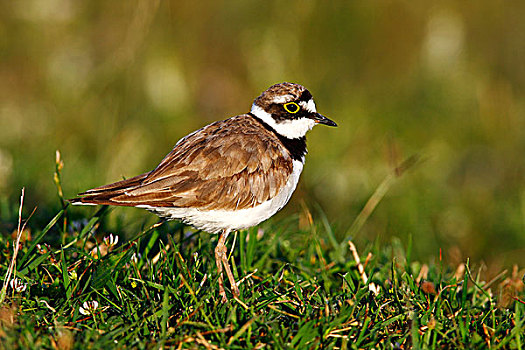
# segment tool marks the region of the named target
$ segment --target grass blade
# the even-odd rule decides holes
[[[19,263],[21,267],[24,267],[24,263],[26,262],[33,252],[36,246],[40,243],[44,236],[57,222],[64,213],[64,209],[62,209],[55,216],[46,226],[35,238],[30,246],[24,255]]]

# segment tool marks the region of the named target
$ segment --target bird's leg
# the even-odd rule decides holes
[[[227,248],[224,244],[224,253],[222,256],[222,261],[231,286],[232,292],[235,297],[239,297],[240,293],[229,264],[227,253]]]
[[[217,269],[219,277],[218,279],[219,289],[219,294],[221,295],[223,303],[227,302],[228,300],[224,289],[223,280],[222,266],[223,262],[223,257],[226,253],[226,247],[223,243],[228,235],[228,233],[225,229],[221,234],[215,249],[215,256]]]
[[[227,248],[225,243],[230,231],[224,230],[219,238],[215,251],[216,262],[219,275],[219,294],[221,295],[223,303],[228,301],[224,288],[222,270],[224,266],[228,278],[231,285],[233,295],[237,297],[241,294],[240,293],[229,264],[227,254]]]

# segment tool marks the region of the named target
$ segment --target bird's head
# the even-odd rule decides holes
[[[251,113],[271,127],[279,134],[287,138],[292,139],[304,137],[307,132],[317,124],[322,124],[330,126],[338,126],[335,122],[318,113],[312,95],[303,85],[285,82],[279,84],[273,85],[256,98],[252,106]]]

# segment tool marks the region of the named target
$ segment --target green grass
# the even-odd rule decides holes
[[[429,6],[407,1],[363,2],[202,1],[193,3],[142,0],[137,2],[75,1],[0,1],[0,35],[0,76],[0,287],[6,285],[0,306],[0,348],[115,347],[114,341],[128,348],[164,346],[242,348],[265,344],[270,347],[369,347],[378,343],[384,347],[439,347],[450,348],[523,347],[523,272],[511,265],[525,266],[525,72],[523,62],[524,2],[505,2],[505,11],[495,11],[494,1]],[[49,175],[54,166],[53,152],[60,148],[67,166],[63,174],[65,196],[153,169],[179,138],[215,120],[249,111],[253,99],[269,85],[286,80],[304,84],[314,95],[319,111],[338,122],[338,129],[317,128],[308,134],[309,155],[300,183],[291,203],[271,221],[263,224],[264,237],[256,238],[257,229],[237,234],[232,257],[239,278],[255,273],[241,284],[242,298],[225,305],[219,302],[213,251],[217,237],[169,223],[148,231],[153,217],[136,209],[64,208],[59,172],[55,178],[60,200]],[[383,198],[393,177],[386,174],[412,153],[420,153],[425,161]],[[28,188],[22,216],[32,239],[22,241],[15,260],[12,245],[19,221],[17,200],[21,186]],[[364,283],[347,240],[355,242],[365,273],[380,290],[375,296]],[[28,289],[16,294],[4,279],[13,260],[13,273]],[[313,206],[313,225],[298,204],[302,200],[318,203],[325,215]],[[120,235],[119,245],[107,255],[102,242],[111,233]],[[83,315],[78,310],[87,301],[99,302],[94,315]],[[299,218],[280,219],[291,213],[301,213]]]
[[[38,226],[43,217],[30,218],[24,233],[31,233],[31,239],[25,240],[23,234],[14,274],[28,287],[20,293],[9,287],[0,311],[0,348],[89,348],[118,347],[151,349],[160,347],[191,348],[292,348],[303,349],[326,348],[510,348],[521,349],[524,341],[524,325],[523,284],[517,271],[503,272],[490,281],[482,279],[482,269],[465,264],[450,266],[440,259],[421,262],[411,261],[411,244],[394,240],[389,244],[363,242],[358,249],[361,263],[357,263],[347,242],[337,242],[330,226],[321,219],[314,222],[306,208],[299,228],[297,217],[279,222],[267,222],[260,227],[238,233],[228,241],[229,248],[235,243],[230,259],[242,296],[236,301],[228,291],[230,301],[224,305],[218,293],[216,268],[213,253],[217,236],[192,230],[180,224],[172,222],[144,229],[128,240],[121,238],[117,246],[109,249],[103,238],[109,235],[107,218],[116,214],[103,207],[97,209],[67,207],[47,219],[48,225]],[[13,237],[4,234],[0,238],[0,272],[3,279],[13,256]],[[2,226],[16,228],[18,220],[16,207],[12,205],[12,217]],[[87,316],[80,311],[94,300],[99,306]]]

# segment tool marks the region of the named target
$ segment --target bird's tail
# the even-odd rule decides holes
[[[74,205],[105,205],[128,206],[134,206],[133,203],[117,201],[113,201],[112,199],[125,193],[141,184],[143,180],[147,177],[148,173],[145,173],[134,177],[99,187],[78,194],[78,197],[67,200]]]

